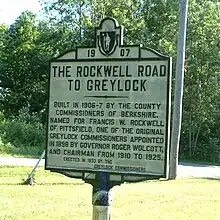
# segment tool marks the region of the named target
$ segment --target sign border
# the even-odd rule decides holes
[[[65,174],[65,172],[76,172],[83,175],[79,176],[74,176],[74,178],[83,178],[84,174],[90,172],[88,173],[107,172],[113,175],[121,175],[122,180],[126,179],[126,176],[142,176],[141,180],[130,180],[129,182],[133,182],[142,181],[150,178],[151,179],[166,178],[168,174],[169,169],[168,165],[169,160],[170,142],[170,130],[171,98],[171,89],[172,63],[171,65],[172,57],[165,56],[154,50],[149,48],[142,48],[141,45],[130,45],[126,46],[122,45],[118,47],[139,47],[139,58],[109,58],[109,57],[98,59],[77,59],[77,53],[78,49],[83,48],[88,49],[95,48],[97,47],[78,47],[74,50],[70,50],[54,58],[49,61],[48,87],[48,101],[47,105],[46,138],[46,153],[45,158],[49,157],[48,156],[48,135],[49,115],[50,93],[50,82],[51,78],[50,76],[51,68],[51,64],[55,62],[95,62],[99,62],[103,61],[107,62],[116,61],[159,61],[159,60],[168,62],[167,83],[167,95],[166,118],[166,127],[165,132],[166,130],[165,150],[164,167],[164,171],[163,175],[159,175],[150,173],[139,173],[131,172],[133,173],[127,172],[114,172],[106,170],[94,170],[86,169],[68,168],[58,167],[56,168],[52,167],[48,167],[46,158],[45,163],[45,170],[49,170],[53,172],[57,172],[68,176],[72,176],[68,174]],[[141,57],[141,50],[147,50],[153,52],[160,57]],[[76,54],[76,59],[58,59],[69,53],[74,51]]]

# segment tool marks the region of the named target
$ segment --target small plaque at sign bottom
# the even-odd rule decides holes
[[[49,94],[47,133],[46,162],[45,168],[50,170],[68,172],[79,179],[78,173],[94,173],[104,171],[110,173],[113,179],[129,181],[141,180],[147,177],[155,178],[166,177],[168,160],[170,123],[170,94],[171,72],[171,59],[151,49],[135,45],[123,45],[123,28],[119,26],[116,20],[111,18],[105,18],[96,30],[95,47],[79,47],[50,61]]]

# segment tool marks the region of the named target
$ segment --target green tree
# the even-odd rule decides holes
[[[219,113],[219,98],[220,94],[219,91],[220,85],[219,81],[220,71],[219,69],[220,59],[219,49],[218,45],[220,32],[220,26],[218,21],[220,18],[220,5],[212,1],[191,1],[189,9],[187,46],[185,83],[184,92],[184,97],[182,143],[182,150],[187,157],[206,160],[207,159],[215,161],[218,159],[218,150],[219,138],[217,135],[216,124]]]
[[[35,23],[35,15],[29,12],[23,12],[18,18],[5,32],[4,40],[4,49],[1,55],[0,62],[1,62],[0,71],[0,76],[2,91],[1,106],[6,116],[17,114],[20,109],[24,106],[28,104],[33,108],[33,111],[39,111],[41,107],[33,106],[31,102],[35,102],[41,105],[43,101],[37,100],[41,95],[42,91],[41,86],[42,76],[40,70],[39,72],[38,54],[35,53],[35,42],[39,34],[36,28]]]
[[[182,156],[186,156],[192,158],[198,158],[198,154],[202,156],[198,159],[207,159],[211,150],[215,156],[219,139],[217,132],[219,126],[216,122],[219,111],[219,57],[219,30],[219,1],[191,0],[189,5],[187,38],[186,53],[186,70],[183,106],[183,125],[181,139],[181,149]],[[97,0],[91,1],[87,0],[81,1],[70,0],[62,1],[54,0],[46,3],[47,7],[53,11],[49,15],[50,19],[54,20],[61,25],[68,23],[69,27],[78,27],[73,34],[79,36],[80,44],[86,43],[86,45],[92,44],[91,39],[93,39],[91,29],[98,25],[101,19],[107,16],[115,17],[120,23],[125,26],[125,44],[130,44],[143,43],[144,46],[148,46],[174,57],[174,70],[175,72],[176,49],[178,34],[179,6],[179,0],[166,0],[126,1],[122,0],[116,1],[103,1]],[[60,14],[57,18],[56,14]]]
[[[116,18],[120,24],[125,27],[124,44],[137,44],[142,43],[144,47],[151,47],[163,53],[173,57],[174,62],[173,66],[175,72],[176,49],[178,34],[179,0],[104,0],[40,0],[44,5],[44,20],[37,21],[36,16],[29,12],[22,13],[10,27],[0,24],[0,75],[1,97],[0,101],[1,109],[6,117],[18,115],[21,109],[27,106],[31,114],[44,112],[46,108],[46,100],[48,65],[49,59],[77,46],[94,45],[94,28],[98,26],[101,20],[107,16]],[[220,33],[220,5],[218,0],[190,0],[189,4],[185,72],[185,80],[183,106],[183,118],[180,151],[182,157],[216,161],[218,160],[220,140],[220,116],[219,112],[220,106],[220,55],[219,51],[220,45],[219,37]]]

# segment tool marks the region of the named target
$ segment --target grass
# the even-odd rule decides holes
[[[0,169],[0,219],[5,220],[92,220],[92,187],[80,180],[72,179],[56,173],[51,173],[48,171],[44,171],[42,167],[38,168],[35,177],[37,184],[33,186],[21,184],[33,167],[10,167],[2,166]],[[220,219],[220,180],[208,179],[196,179],[178,178],[177,180],[171,181],[153,181],[129,184],[113,187],[112,220],[143,220],[147,219],[156,220],[185,220],[189,219],[198,220],[216,220]]]

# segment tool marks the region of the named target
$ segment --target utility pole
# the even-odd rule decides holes
[[[178,50],[177,60],[176,67],[175,88],[174,100],[173,117],[172,121],[171,142],[170,160],[169,169],[169,179],[175,179],[177,174],[178,159],[179,147],[180,134],[181,130],[182,110],[183,85],[184,83],[184,74],[185,52],[186,32],[187,20],[188,4],[188,0],[180,0],[180,10],[179,29]]]

